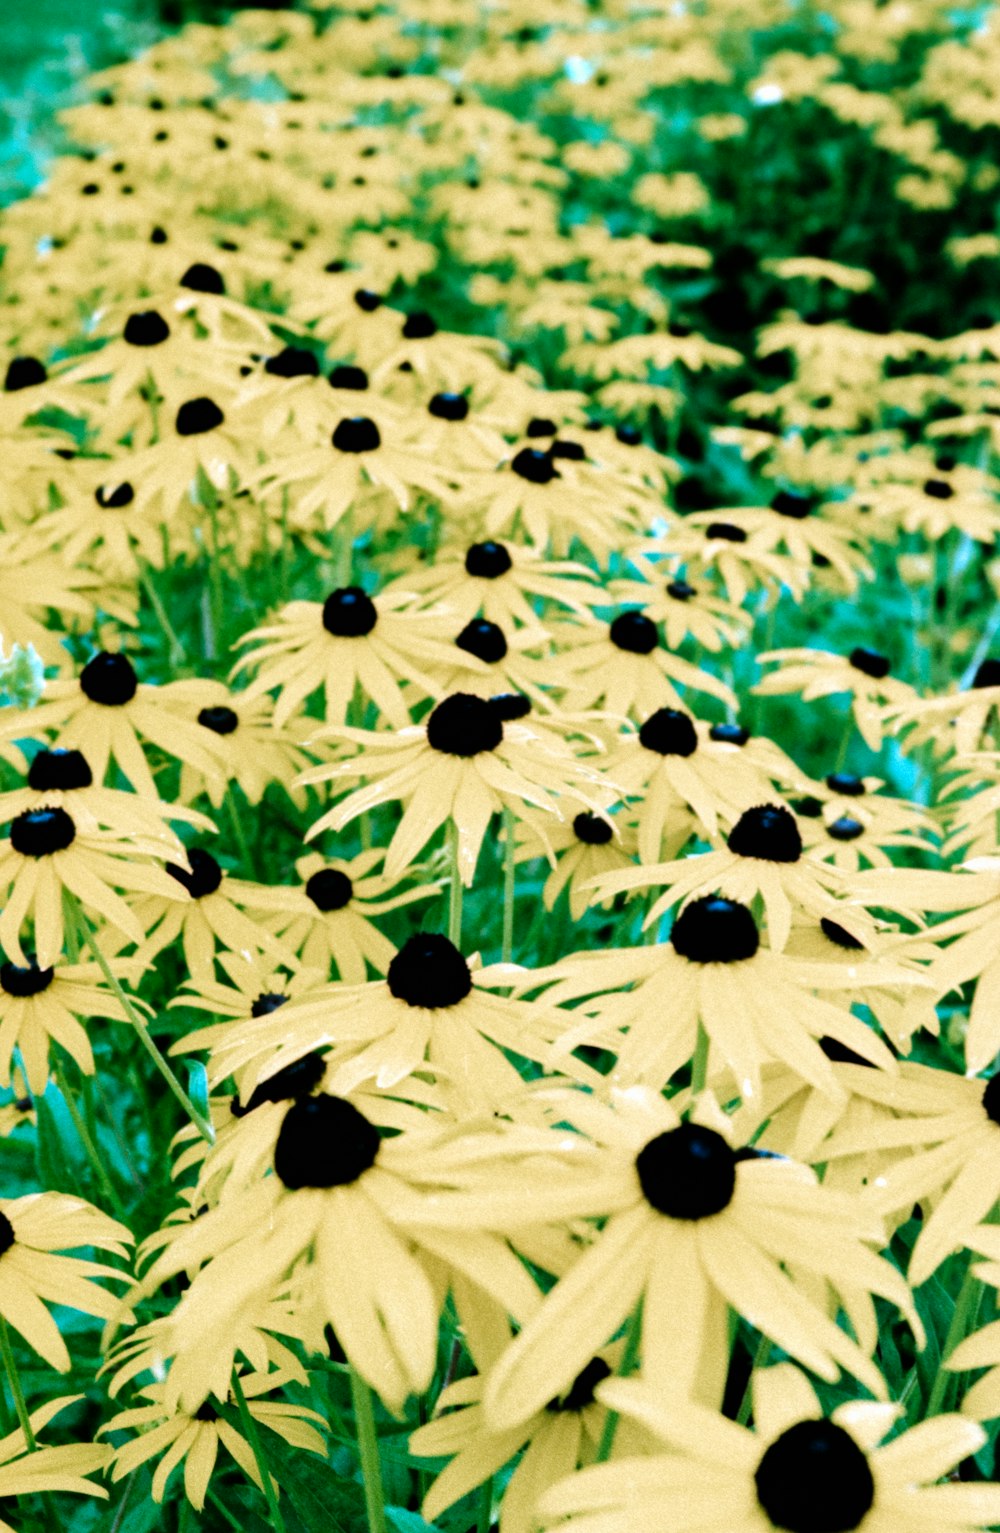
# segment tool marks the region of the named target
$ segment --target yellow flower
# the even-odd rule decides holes
[[[890,659],[875,651],[856,646],[846,657],[827,651],[802,648],[769,651],[758,656],[760,664],[778,666],[752,689],[755,694],[765,696],[800,693],[806,703],[825,696],[846,693],[851,695],[854,720],[865,743],[874,751],[880,750],[884,731],[884,711],[888,705],[904,705],[916,695],[913,688],[890,675]]]
[[[90,1480],[89,1476],[107,1467],[113,1452],[103,1445],[80,1442],[54,1447],[40,1446],[30,1450],[23,1430],[19,1427],[0,1440],[0,1506],[5,1500],[51,1491],[107,1497],[107,1491]],[[60,1397],[49,1401],[29,1414],[29,1423],[35,1437],[60,1412],[84,1397],[78,1395]],[[16,1529],[0,1515],[0,1533],[18,1533]]]
[[[96,963],[59,964],[45,969],[33,964],[22,967],[7,961],[0,966],[0,1085],[11,1085],[14,1051],[18,1049],[28,1087],[35,1096],[44,1094],[49,1076],[49,1055],[53,1042],[67,1051],[83,1073],[93,1074],[95,1069],[93,1053],[87,1031],[79,1019],[110,1018],[124,1022],[130,1020],[118,997],[101,982],[101,971]],[[114,964],[119,973],[131,965]]]
[[[571,709],[586,709],[604,705],[623,715],[647,715],[659,708],[680,708],[684,704],[674,684],[712,695],[734,709],[737,701],[730,687],[700,667],[678,656],[664,645],[656,622],[645,613],[631,608],[617,615],[606,628],[595,623],[586,627],[563,624],[554,627],[554,638],[561,649],[558,666],[566,688],[565,705]]]

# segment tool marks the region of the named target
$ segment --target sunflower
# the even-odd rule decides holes
[[[87,1477],[108,1467],[113,1452],[103,1445],[81,1442],[52,1447],[29,1444],[22,1428],[18,1427],[0,1440],[0,1506],[5,1500],[52,1491],[96,1496],[107,1499],[107,1491]],[[34,1438],[60,1412],[81,1400],[82,1395],[56,1397],[30,1413],[28,1420]],[[0,1533],[18,1533],[16,1529],[0,1515]]]
[[[374,702],[380,714],[398,730],[410,724],[408,685],[413,701],[440,696],[441,688],[435,673],[454,663],[452,650],[440,637],[440,616],[413,610],[413,599],[403,592],[384,592],[372,598],[357,586],[335,588],[323,603],[299,601],[286,604],[275,623],[243,634],[239,644],[256,646],[240,656],[232,675],[254,666],[258,671],[243,695],[250,701],[278,687],[281,691],[274,709],[274,725],[280,729],[315,691],[323,687],[327,722],[343,724],[357,689]]]
[[[757,658],[762,665],[776,665],[777,669],[764,677],[752,690],[757,695],[766,696],[799,693],[806,702],[825,696],[847,693],[851,696],[854,721],[865,743],[874,752],[880,749],[885,729],[885,709],[907,705],[916,696],[915,689],[891,676],[891,662],[889,658],[873,650],[855,646],[846,657],[827,651],[804,648],[775,650],[762,653]]]
[[[994,1525],[1000,1516],[1000,1487],[957,1482],[954,1467],[983,1446],[987,1437],[981,1426],[956,1415],[936,1416],[879,1444],[900,1419],[902,1405],[850,1399],[825,1416],[809,1380],[789,1363],[755,1371],[752,1379],[753,1431],[693,1402],[673,1403],[643,1381],[614,1379],[597,1387],[600,1400],[664,1440],[669,1451],[587,1468],[544,1493],[537,1510],[544,1527],[575,1533],[628,1533],[637,1526],[653,1526],[666,1515],[677,1533],[719,1526],[731,1533],[815,1533],[819,1527],[845,1533],[898,1533],[918,1527],[933,1527],[936,1533],[966,1533]]]
[[[113,1295],[88,1279],[123,1279],[127,1275],[118,1268],[78,1257],[53,1254],[79,1247],[94,1247],[124,1259],[133,1235],[123,1226],[83,1200],[58,1192],[42,1192],[11,1199],[0,1197],[0,1312],[49,1365],[64,1373],[70,1366],[70,1357],[60,1332],[41,1300],[109,1319],[119,1307]]]
[[[725,683],[664,647],[657,624],[645,613],[631,608],[617,615],[606,628],[594,624],[590,629],[561,624],[554,628],[554,639],[560,650],[560,670],[565,679],[567,708],[588,709],[604,704],[621,714],[646,716],[661,707],[680,708],[684,706],[674,684],[717,697],[729,707],[736,707],[736,697]]]
[[[506,706],[517,698],[484,699],[467,693],[454,693],[437,704],[424,722],[392,733],[342,728],[317,732],[316,738],[342,739],[360,748],[353,758],[309,770],[299,781],[308,784],[362,777],[365,783],[328,811],[308,830],[307,841],[329,829],[339,830],[365,811],[398,798],[405,803],[404,813],[386,852],[384,874],[391,880],[399,879],[437,829],[449,819],[457,831],[459,872],[466,887],[472,884],[480,849],[493,816],[507,806],[515,813],[526,803],[561,822],[571,806],[599,813],[607,790],[595,768],[577,759],[569,746],[552,730],[543,730]]]
[[[201,1512],[221,1444],[258,1488],[264,1489],[255,1456],[249,1442],[223,1413],[227,1406],[232,1414],[231,1399],[215,1403],[208,1398],[192,1413],[165,1408],[163,1383],[153,1383],[137,1390],[143,1404],[121,1411],[101,1427],[100,1435],[139,1428],[139,1435],[114,1450],[113,1482],[121,1479],[158,1454],[163,1454],[152,1479],[151,1494],[155,1502],[162,1503],[171,1473],[184,1463],[184,1494],[195,1510]],[[286,1375],[277,1370],[267,1373],[248,1373],[240,1376],[240,1383],[252,1420],[270,1428],[292,1446],[325,1456],[327,1443],[315,1425],[326,1426],[321,1414],[301,1405],[263,1399],[262,1395],[287,1383]],[[271,1480],[275,1494],[279,1488],[276,1480]]]

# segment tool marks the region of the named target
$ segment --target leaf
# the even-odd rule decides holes
[[[357,1480],[339,1474],[330,1463],[313,1454],[292,1448],[274,1433],[266,1431],[262,1433],[262,1442],[270,1469],[281,1487],[283,1507],[290,1503],[303,1530],[326,1533],[355,1533],[366,1525],[366,1512],[363,1488]]]
[[[428,1523],[417,1513],[405,1508],[398,1506],[387,1505],[385,1509],[387,1520],[398,1533],[436,1533],[434,1526]]]

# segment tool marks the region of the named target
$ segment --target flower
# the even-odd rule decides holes
[[[520,863],[553,853],[557,863],[548,874],[542,892],[544,909],[551,911],[564,888],[568,889],[570,916],[575,921],[580,920],[593,899],[591,886],[599,875],[631,868],[635,845],[635,829],[627,813],[613,818],[608,809],[600,814],[582,810],[569,822],[545,827],[545,839],[536,831],[529,814],[515,826],[515,862]],[[597,903],[610,904],[610,897]]]
[[[0,1506],[6,1500],[50,1491],[92,1495],[107,1499],[107,1491],[87,1477],[107,1467],[111,1459],[111,1450],[103,1445],[80,1442],[59,1446],[29,1446],[23,1429],[19,1427],[0,1440]],[[29,1422],[35,1437],[59,1413],[84,1397],[78,1395],[56,1397],[30,1413]],[[16,1529],[0,1515],[0,1533],[17,1533]]]
[[[18,1049],[28,1087],[34,1095],[44,1094],[49,1076],[49,1054],[53,1041],[69,1053],[83,1073],[94,1074],[94,1055],[86,1030],[79,1019],[106,1018],[128,1021],[128,1016],[116,994],[101,983],[101,971],[96,963],[57,964],[49,968],[39,968],[34,962],[22,967],[8,961],[0,965],[0,1086],[11,1085],[14,1054]],[[119,973],[132,966],[119,963],[111,966]]]
[[[583,617],[603,596],[590,570],[579,562],[546,560],[535,548],[489,539],[465,547],[445,547],[428,568],[411,569],[395,577],[386,589],[420,593],[421,605],[438,604],[449,609],[458,628],[480,615],[508,630],[515,626],[538,627],[538,615],[532,602],[555,603]]]
[[[728,706],[736,707],[735,696],[727,684],[663,646],[657,624],[646,613],[630,608],[613,619],[606,630],[560,625],[554,630],[556,642],[565,648],[559,659],[566,678],[566,706],[570,709],[594,708],[602,703],[619,713],[647,715],[662,707],[678,709],[684,705],[673,683],[717,697]]]
[[[863,739],[872,751],[879,751],[884,733],[884,710],[891,705],[905,705],[916,695],[912,687],[892,677],[889,658],[875,651],[856,646],[846,657],[827,651],[802,648],[775,650],[759,654],[758,659],[762,665],[774,664],[779,668],[765,677],[753,689],[757,695],[770,696],[798,691],[805,702],[833,694],[847,693],[851,695],[854,720]]]

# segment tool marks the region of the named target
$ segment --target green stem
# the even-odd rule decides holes
[[[752,1384],[755,1371],[764,1365],[770,1352],[771,1344],[771,1339],[761,1334],[751,1364],[751,1370],[736,1418],[737,1424],[746,1425],[750,1418],[752,1406]]]
[[[632,1371],[638,1358],[642,1321],[642,1300],[640,1299],[629,1323],[625,1347],[618,1372],[619,1376],[625,1377]],[[607,1461],[611,1455],[619,1417],[618,1412],[609,1409],[605,1422],[595,1462],[600,1463]]]
[[[140,586],[148,598],[169,645],[169,659],[171,666],[184,662],[186,658],[184,647],[171,622],[148,569],[140,565],[138,578]]]
[[[363,1479],[369,1533],[387,1533],[380,1459],[371,1390],[352,1365],[350,1372],[350,1382],[358,1446]]]
[[[853,708],[851,708],[848,713],[834,765],[834,772],[841,772],[845,764],[850,744],[853,738],[855,727]]]
[[[493,1479],[491,1475],[483,1484],[480,1489],[476,1533],[488,1533],[492,1523],[493,1495]]]
[[[516,848],[513,813],[506,805],[503,810],[504,842],[504,877],[502,947],[502,961],[509,964],[512,960],[515,904],[515,852]]]
[[[449,926],[448,933],[449,939],[457,948],[461,949],[463,890],[459,868],[459,834],[457,824],[452,820],[449,824],[448,832],[451,872],[449,900]]]
[[[31,1425],[29,1414],[10,1340],[6,1319],[0,1313],[0,1354],[11,1390],[18,1420],[26,1441],[28,1451],[35,1451],[37,1444]]]
[[[285,1525],[278,1501],[275,1481],[269,1471],[257,1424],[250,1411],[238,1374],[234,1371],[231,1384],[233,1397],[236,1402],[244,1432],[253,1454],[269,1509],[271,1524],[276,1533],[285,1533]]]
[[[121,1197],[114,1185],[101,1158],[94,1140],[76,1102],[61,1062],[53,1055],[52,1062],[52,1071],[84,1150],[100,1185],[113,1207],[118,1218],[124,1221],[127,1216]]]
[[[225,796],[228,812],[239,851],[245,874],[249,879],[254,879],[254,864],[242,818],[239,813],[235,799],[232,780],[226,785]]]
[[[237,1533],[243,1533],[244,1524],[236,1519],[218,1496],[209,1488],[207,1492],[207,1499],[214,1508]]]
[[[140,1040],[169,1089],[203,1138],[210,1144],[214,1143],[215,1135],[211,1124],[197,1109],[177,1079],[169,1064],[151,1037],[144,1021],[112,970],[97,942],[94,932],[82,908],[77,903],[74,913],[85,940],[95,957],[106,980],[118,998]]]
[[[706,1084],[709,1046],[709,1038],[703,1024],[699,1021],[697,1033],[695,1050],[692,1062],[691,1089],[692,1102],[703,1090]]]
[[[341,519],[337,529],[339,536],[336,564],[336,578],[338,589],[348,587],[351,583],[353,564],[353,514],[349,509]]]
[[[956,1301],[955,1307],[942,1351],[942,1361],[935,1378],[925,1414],[925,1419],[939,1413],[944,1405],[949,1386],[956,1376],[945,1368],[944,1364],[967,1333],[968,1324],[980,1298],[982,1286],[978,1278],[974,1275],[970,1258]]]

